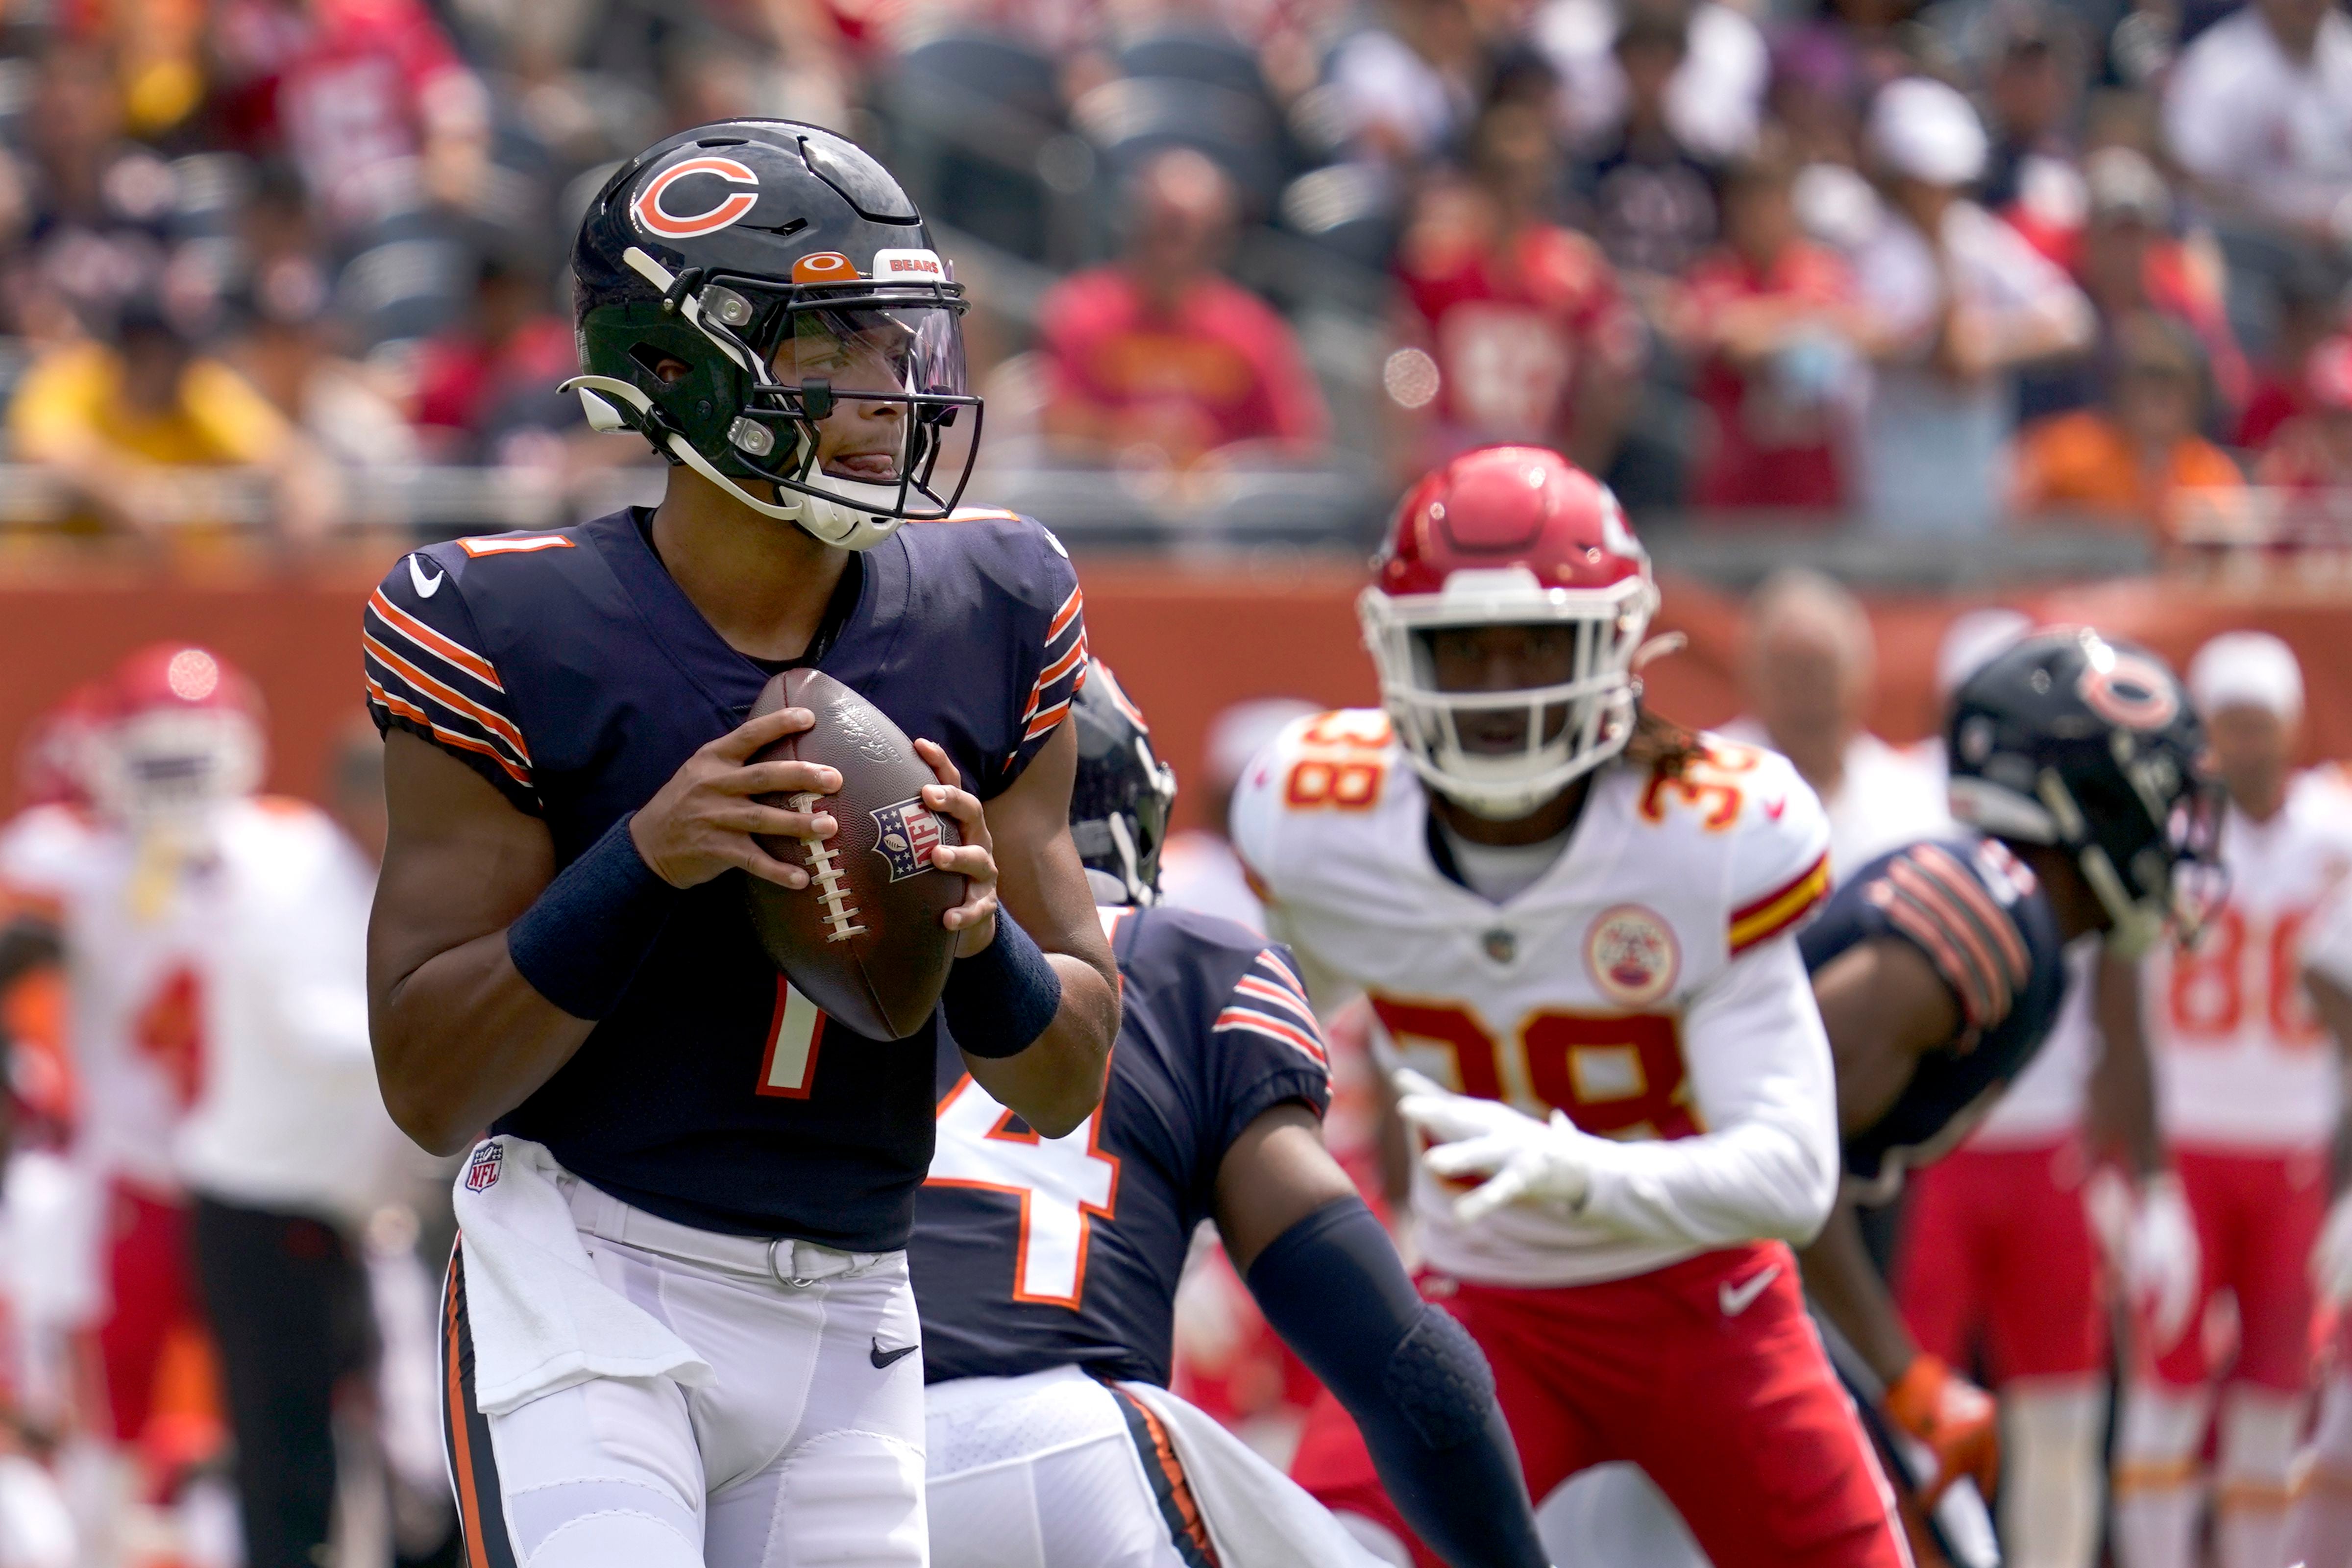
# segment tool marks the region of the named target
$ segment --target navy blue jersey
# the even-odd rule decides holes
[[[1261,1113],[1286,1101],[1304,1101],[1319,1116],[1328,1105],[1328,1063],[1321,1034],[1286,952],[1232,921],[1167,906],[1104,911],[1122,979],[1122,1024],[1113,1049],[1104,1102],[1079,1130],[1043,1142],[971,1079],[948,1041],[938,1048],[939,1143],[919,1202],[909,1258],[921,1316],[927,1380],[1025,1373],[1071,1363],[1164,1385],[1171,1373],[1173,1299],[1193,1232],[1212,1214],[1218,1167],[1234,1140]]]
[[[1901,1095],[1874,1125],[1844,1140],[1847,1175],[1867,1186],[1884,1186],[1899,1178],[1902,1166],[1934,1158],[2030,1060],[2056,1022],[2066,982],[2062,940],[2047,897],[2030,869],[1996,840],[1971,835],[1916,843],[1880,858],[1844,880],[1799,941],[1808,969],[1817,971],[1853,944],[1875,937],[1895,937],[1917,946],[1950,989],[1962,1018],[1960,1033],[1948,1045],[1923,1057]]]
[[[494,1129],[544,1142],[565,1167],[616,1196],[673,1221],[732,1234],[790,1236],[859,1251],[902,1247],[932,1141],[934,1024],[902,1042],[868,1041],[824,1018],[786,985],[753,938],[736,871],[688,891],[619,1004],[562,1069]],[[650,546],[644,512],[631,510],[565,530],[457,540],[404,557],[368,600],[363,634],[370,707],[380,727],[405,728],[476,768],[521,810],[545,818],[561,867],[656,792],[695,750],[740,724],[771,672],[726,643],[694,607]],[[1065,716],[1085,664],[1080,598],[1072,565],[1050,534],[1030,521],[992,513],[903,528],[854,562],[816,664],[874,702],[909,735],[937,740],[983,799],[1007,789]]]

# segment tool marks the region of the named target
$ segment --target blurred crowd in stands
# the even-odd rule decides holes
[[[1962,535],[2046,514],[2160,529],[2179,492],[2352,487],[2352,16],[2319,0],[16,0],[0,6],[0,384],[10,456],[54,498],[0,516],[133,532],[230,518],[194,467],[257,477],[264,513],[293,540],[331,530],[378,477],[443,464],[550,476],[562,485],[646,458],[633,442],[592,436],[552,386],[571,366],[565,251],[574,220],[620,158],[668,130],[739,113],[802,118],[872,144],[920,200],[976,297],[968,331],[990,403],[988,467],[1139,476],[1328,469],[1373,476],[1377,496],[1452,450],[1501,437],[1547,442],[1606,474],[1635,510],[1833,512],[1895,534]]]

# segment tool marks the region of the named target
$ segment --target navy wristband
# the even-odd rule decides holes
[[[593,1022],[611,1014],[667,921],[682,891],[665,881],[645,863],[629,832],[632,813],[622,816],[599,839],[558,875],[506,932],[510,959],[519,973],[543,997],[570,1016]]]
[[[968,1055],[989,1059],[1013,1057],[1027,1047],[1049,1026],[1061,1004],[1062,989],[1059,976],[1034,940],[1000,907],[993,941],[979,953],[954,961],[940,999],[945,1020],[957,1045]]]

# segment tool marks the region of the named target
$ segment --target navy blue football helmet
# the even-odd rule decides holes
[[[2222,793],[2205,769],[2205,733],[2183,685],[2160,658],[2140,646],[2084,627],[2036,633],[1993,658],[1955,692],[1948,729],[1950,808],[1954,816],[2000,838],[2061,847],[2071,854],[2113,921],[2108,942],[2122,956],[2143,952],[2168,926],[2190,942],[2224,889],[2217,858]]]
[[[953,511],[976,455],[980,401],[967,387],[961,318],[966,303],[911,201],[887,171],[851,142],[819,127],[782,121],[745,120],[706,125],[671,136],[625,163],[592,202],[573,247],[576,328],[583,374],[568,382],[597,429],[635,428],[669,461],[688,467],[762,515],[793,521],[830,544],[867,549],[907,520],[940,520]],[[960,416],[968,440],[942,470]]]
[[[1160,857],[1176,793],[1173,767],[1157,758],[1151,748],[1148,723],[1105,664],[1094,660],[1071,709],[1079,752],[1070,813],[1073,837],[1099,905],[1148,905],[1157,902]]]

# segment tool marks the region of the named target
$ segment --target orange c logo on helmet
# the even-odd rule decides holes
[[[730,226],[745,216],[757,203],[758,177],[751,167],[734,159],[707,155],[686,160],[665,170],[649,182],[632,205],[632,214],[639,226],[650,234],[668,240],[703,237]],[[692,174],[714,174],[730,185],[751,187],[750,191],[737,191],[725,196],[718,205],[701,213],[681,216],[667,210],[662,196],[675,182]]]
[[[2148,660],[2127,654],[2119,654],[2109,668],[2085,669],[2078,689],[2083,700],[2100,717],[2121,727],[2138,730],[2158,730],[2171,722],[2180,710],[2173,679],[2163,668]]]

